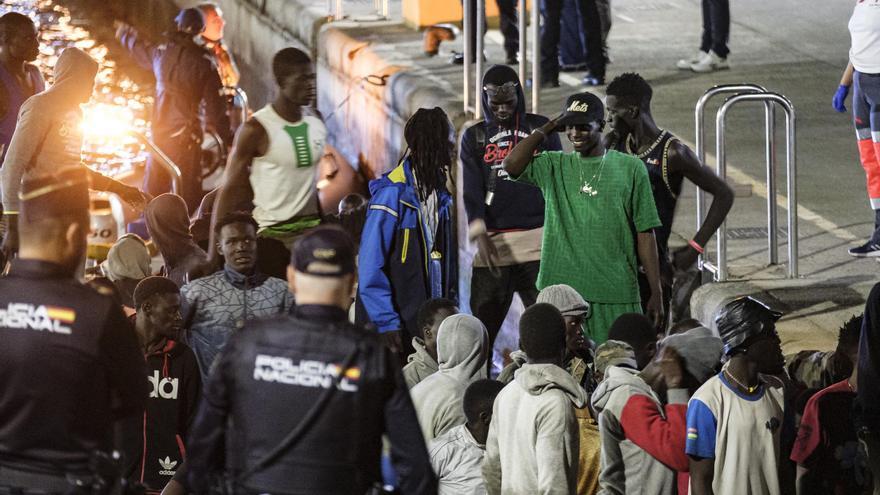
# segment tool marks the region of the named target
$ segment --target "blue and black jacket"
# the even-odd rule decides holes
[[[504,125],[496,119],[490,104],[488,94],[483,90],[481,105],[486,119],[469,127],[463,134],[460,153],[463,169],[463,197],[469,223],[479,219],[485,220],[487,229],[491,232],[535,229],[543,226],[545,203],[540,189],[534,186],[510,180],[502,165],[504,159],[518,142],[528,137],[533,130],[539,128],[549,121],[546,117],[525,112],[525,96],[521,86],[517,85],[517,108],[510,124]],[[491,81],[495,83],[511,82],[518,83],[518,76],[511,67],[499,65],[489,69],[482,80],[484,86]],[[552,132],[535,152],[562,150],[559,134]],[[495,184],[495,197],[491,206],[484,205],[491,174],[498,174]]]
[[[415,316],[423,302],[431,298],[444,297],[457,301],[458,270],[457,241],[454,228],[452,195],[444,188],[438,191],[438,216],[437,231],[431,246],[415,186],[411,167],[407,158],[394,169],[369,184],[371,198],[359,250],[358,323],[372,322],[380,333],[402,329],[408,336],[419,336]]]

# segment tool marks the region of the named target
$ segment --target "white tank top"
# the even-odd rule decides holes
[[[322,157],[327,134],[326,126],[317,118],[304,115],[299,122],[290,122],[284,119],[269,104],[252,115],[264,128],[268,136],[268,148],[264,156],[253,158],[250,176],[250,181],[254,195],[254,218],[262,229],[300,216],[319,214],[316,184],[316,166]]]

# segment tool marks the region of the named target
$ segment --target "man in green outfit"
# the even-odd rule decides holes
[[[569,97],[562,115],[537,129],[513,149],[503,162],[504,169],[515,179],[540,187],[545,198],[545,223],[540,270],[537,283],[538,290],[556,284],[566,284],[574,288],[591,304],[592,314],[585,324],[588,335],[598,344],[605,341],[611,325],[621,313],[641,312],[637,273],[639,261],[645,269],[652,292],[646,306],[648,315],[659,329],[664,320],[656,244],[653,229],[661,226],[646,169],[639,159],[604,147],[602,136],[604,124],[604,104],[592,93],[581,93]],[[575,150],[571,153],[549,151],[534,153],[546,136],[558,128],[564,129]]]

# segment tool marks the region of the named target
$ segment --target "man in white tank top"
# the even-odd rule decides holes
[[[226,169],[224,183],[219,192],[212,218],[217,219],[241,205],[250,202],[254,205],[253,216],[259,226],[261,270],[270,275],[284,278],[291,245],[296,238],[320,223],[319,203],[315,180],[316,166],[322,155],[327,133],[325,126],[319,118],[303,114],[303,108],[314,101],[316,93],[315,73],[309,55],[295,48],[285,48],[276,53],[271,64],[280,91],[274,101],[258,111],[238,130]]]

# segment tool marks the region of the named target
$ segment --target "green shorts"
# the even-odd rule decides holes
[[[642,313],[641,303],[625,303],[615,304],[597,303],[591,302],[591,314],[584,324],[587,337],[591,339],[598,345],[604,343],[608,338],[609,329],[616,319],[623,314],[628,313]]]

